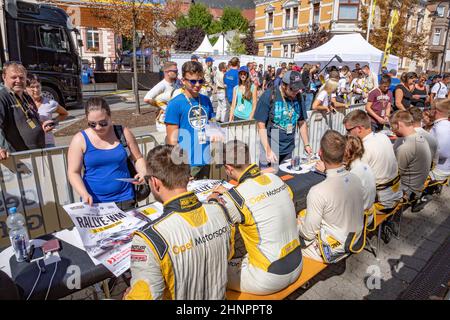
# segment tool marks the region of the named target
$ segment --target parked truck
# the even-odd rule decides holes
[[[1,64],[7,61],[20,61],[29,72],[35,74],[41,79],[43,95],[57,101],[62,105],[68,107],[82,104],[81,80],[81,61],[78,51],[78,44],[74,40],[78,38],[78,31],[72,25],[68,15],[63,9],[51,5],[13,0],[1,0],[2,12],[0,19],[1,34],[0,51]]]

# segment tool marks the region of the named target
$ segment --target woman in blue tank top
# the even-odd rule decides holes
[[[104,99],[96,97],[88,100],[85,107],[85,112],[89,128],[76,134],[73,138],[68,151],[68,177],[72,186],[81,197],[84,202],[90,205],[94,203],[115,202],[121,209],[125,210],[135,206],[134,185],[117,179],[130,178],[130,174],[127,164],[127,152],[115,133],[111,118],[110,108]],[[141,183],[145,182],[146,168],[146,163],[139,149],[134,136],[127,127],[123,130],[137,173],[135,177]],[[84,167],[84,174],[82,178],[81,172]]]
[[[256,109],[257,96],[257,92],[256,88],[253,84],[249,76],[249,72],[248,67],[244,66],[239,69],[239,84],[234,88],[233,93],[233,98],[230,113],[229,121],[252,120]]]

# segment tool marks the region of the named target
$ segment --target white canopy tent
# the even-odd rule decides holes
[[[214,46],[213,45],[213,50],[214,54],[223,55],[225,55],[229,50],[229,45],[224,36],[221,34],[218,39]]]
[[[207,35],[206,34],[202,42],[198,48],[192,53],[196,54],[212,54],[214,51],[212,46],[209,40]]]
[[[300,65],[304,63],[315,63],[320,62],[323,66],[337,54],[344,62],[340,63],[335,59],[329,65],[348,65],[352,70],[357,62],[361,64],[361,65],[368,64],[373,72],[377,74],[380,72],[383,55],[382,51],[376,48],[369,43],[358,33],[353,33],[351,34],[335,35],[327,42],[321,46],[305,52],[294,54],[294,61]],[[393,69],[398,70],[399,58],[391,54],[389,57],[387,66],[388,70]]]

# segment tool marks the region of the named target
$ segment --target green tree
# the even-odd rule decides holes
[[[208,34],[216,34],[221,32],[222,30],[222,25],[220,21],[221,20],[213,20],[208,28],[207,33]]]
[[[207,5],[201,4],[192,4],[189,9],[187,16],[183,16],[176,20],[177,28],[193,28],[197,27],[200,28],[206,32],[208,31],[213,21],[213,16],[209,11]]]
[[[225,32],[232,30],[238,30],[242,32],[247,32],[248,30],[248,20],[244,17],[243,17],[240,8],[225,7],[223,11],[223,13],[220,19],[221,25],[222,27],[222,31]]]
[[[232,39],[229,45],[230,50],[232,54],[246,54],[246,47],[244,43],[242,42],[238,33],[236,33]]]

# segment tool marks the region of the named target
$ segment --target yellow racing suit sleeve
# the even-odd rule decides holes
[[[312,188],[307,197],[307,204],[306,215],[300,219],[301,221],[298,227],[300,237],[307,240],[314,240],[317,234],[319,233],[322,220],[323,208],[323,201],[320,193],[314,192]]]
[[[235,223],[240,224],[244,223],[245,219],[238,207],[240,202],[236,202],[235,196],[234,196],[228,192],[225,192],[222,196],[224,206],[225,206],[228,211],[229,217],[230,215],[231,222],[235,224]]]
[[[162,300],[165,287],[164,279],[161,270],[159,260],[155,255],[151,244],[138,235],[134,235],[131,252],[131,264],[130,268],[132,276],[130,290],[123,299],[128,300]]]

